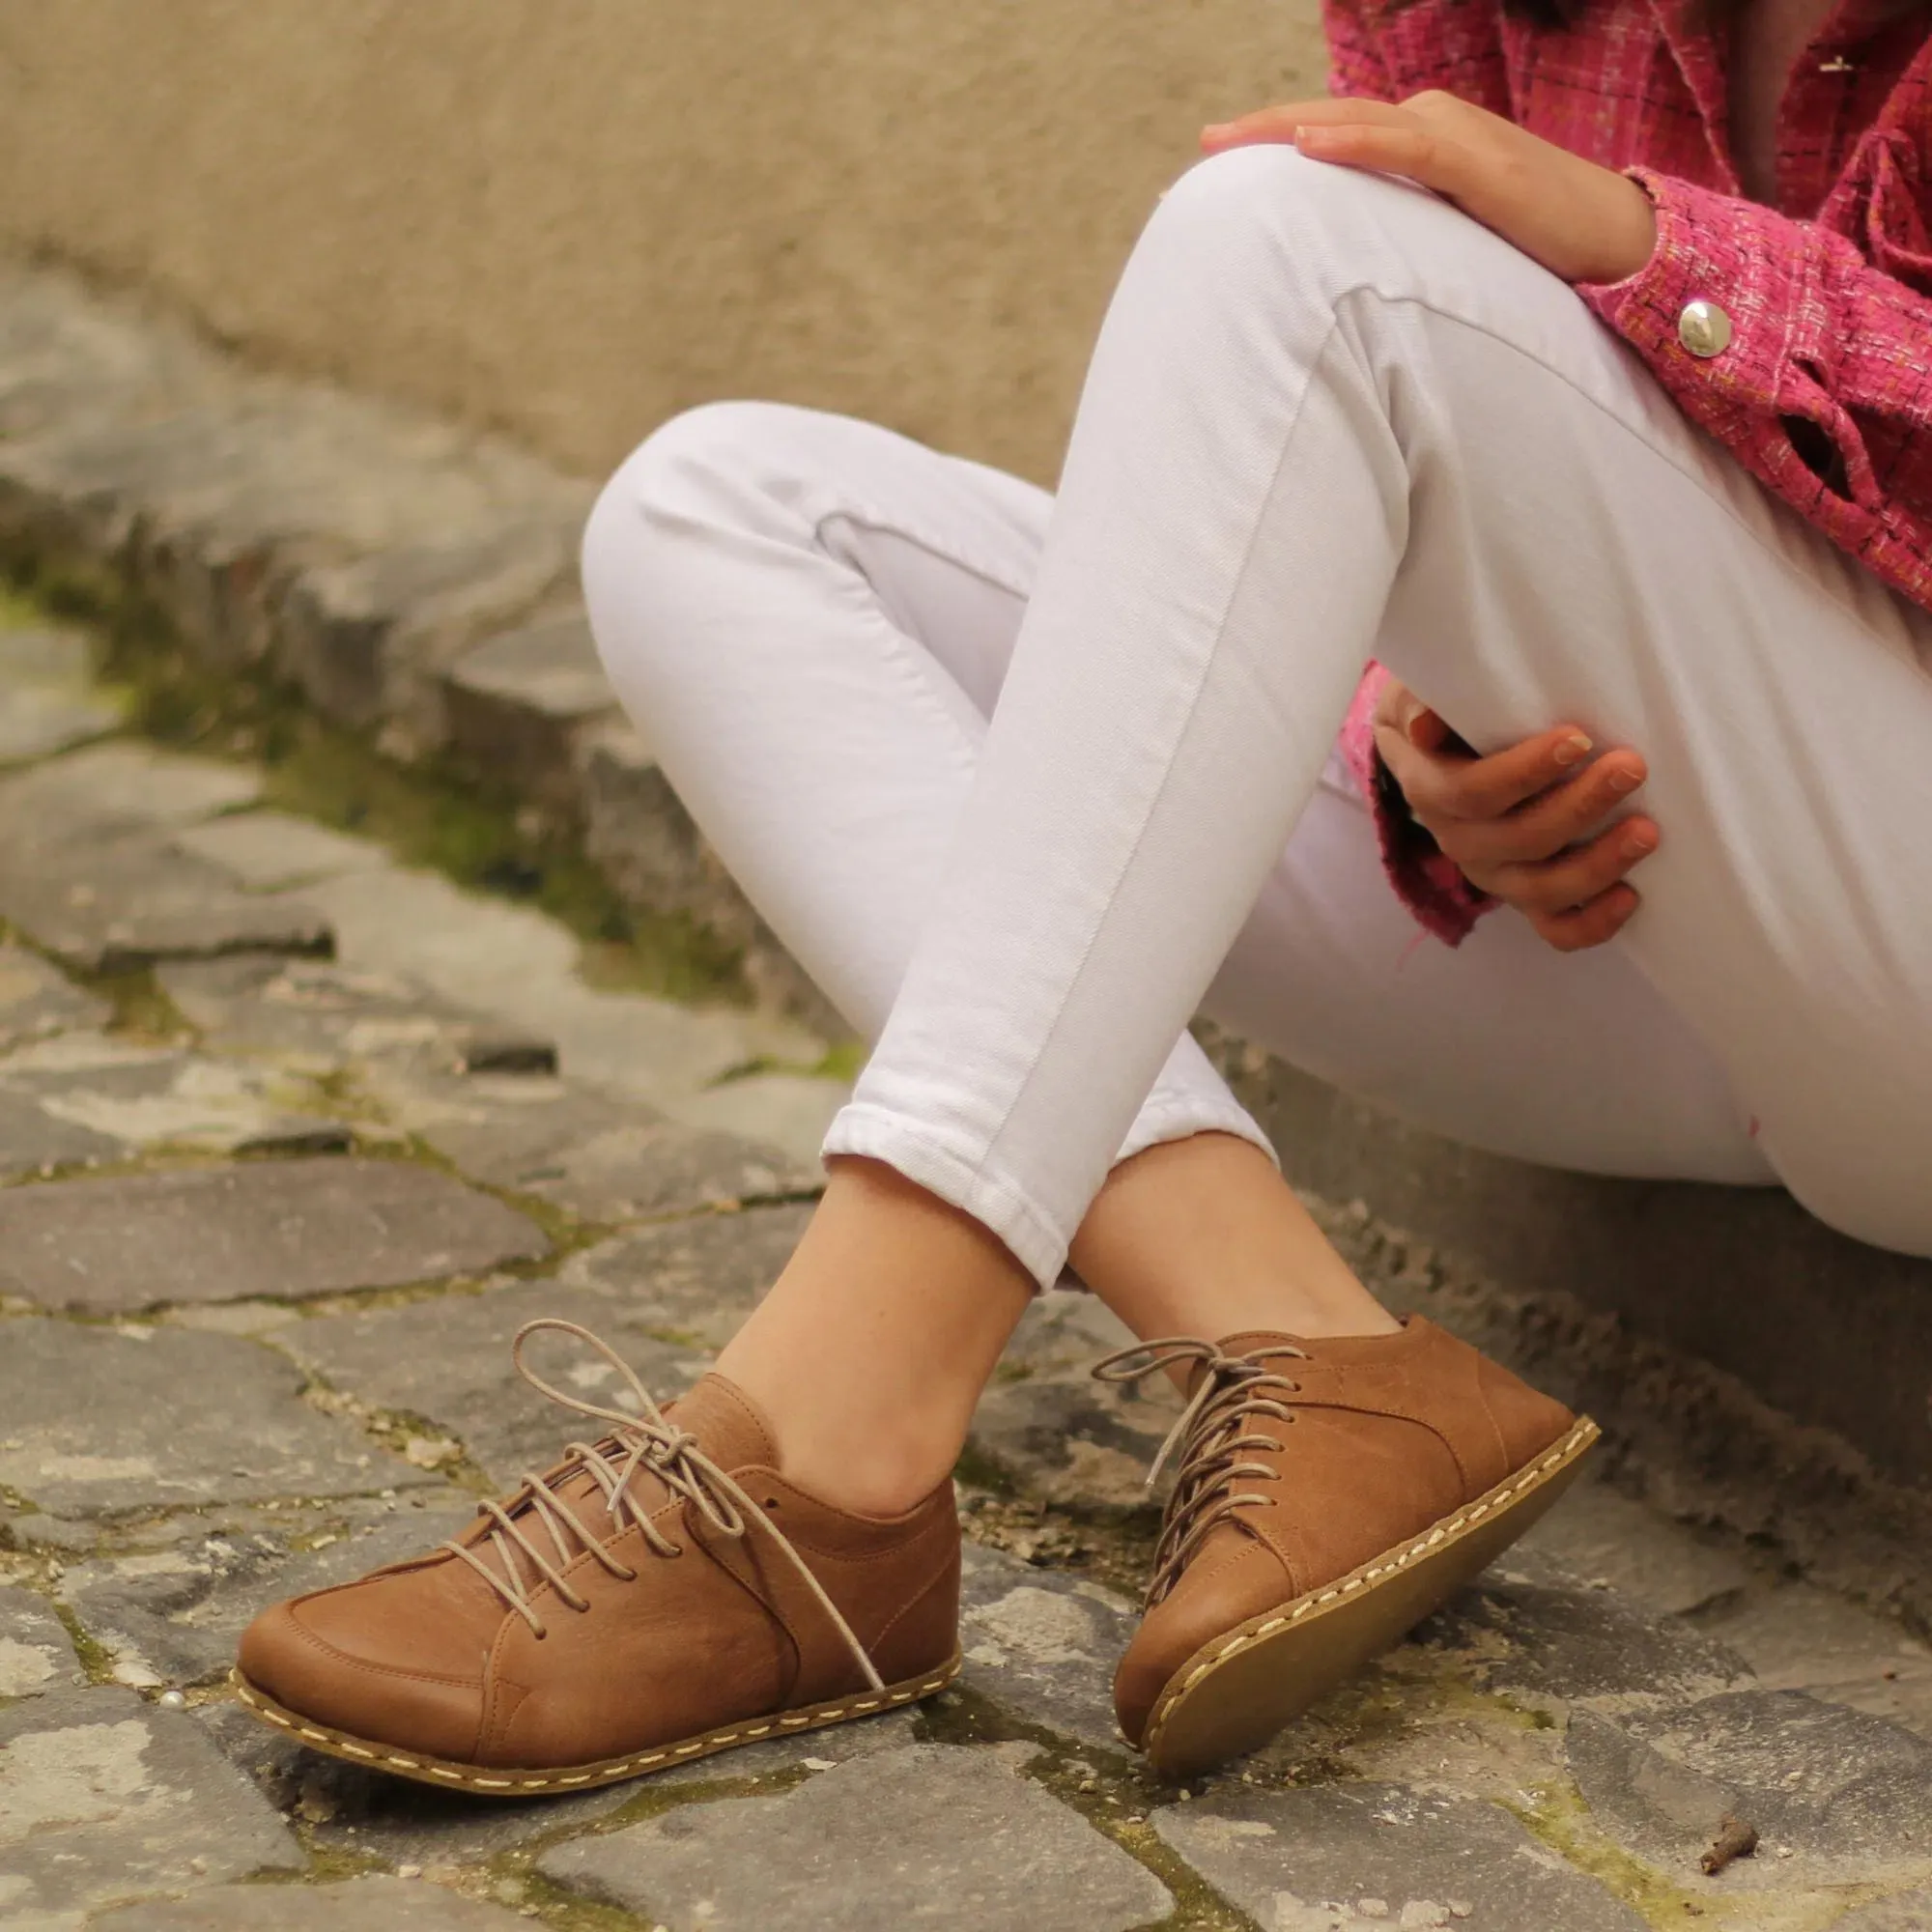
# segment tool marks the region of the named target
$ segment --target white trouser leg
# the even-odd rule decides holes
[[[585,580],[598,637],[615,687],[710,838],[775,928],[856,1026],[874,1037],[890,1008],[937,882],[1031,590],[1052,506],[1043,491],[863,423],[771,404],[723,404],[693,412],[662,429],[618,473],[598,507],[585,547]],[[1561,960],[1514,919],[1491,919],[1457,952],[1425,941],[1382,878],[1371,819],[1350,780],[1331,766],[1208,993],[1208,1009],[1259,1043],[1428,1127],[1494,1151],[1592,1172],[1737,1181],[1769,1179],[1716,1063],[1615,950]],[[1212,1127],[1253,1135],[1246,1117],[1189,1042],[1173,1054],[1124,1138],[1124,1151]]]
[[[1779,1177],[1823,1219],[1877,1244],[1932,1253],[1932,1193],[1921,1180],[1932,1095],[1932,906],[1918,845],[1932,810],[1932,624],[1775,504],[1698,435],[1563,285],[1428,195],[1268,149],[1206,162],[1171,192],[1130,262],[1096,352],[1039,575],[943,883],[872,1060],[827,1150],[881,1157],[991,1225],[1039,1277],[1049,1277],[1179,1030],[1223,962],[1311,796],[1363,659],[1378,654],[1478,745],[1494,745],[1565,716],[1646,752],[1664,846],[1645,867],[1646,907],[1621,944],[1723,1066]]]
[[[594,511],[584,544],[584,585],[601,651],[619,697],[646,735],[680,798],[770,925],[842,1014],[867,1040],[877,1037],[936,890],[1037,568],[1052,499],[1019,479],[933,452],[868,424],[771,404],[718,404],[674,420],[620,469]],[[1213,1128],[1269,1145],[1190,1037],[1181,1032],[1125,1127],[1119,1153]]]

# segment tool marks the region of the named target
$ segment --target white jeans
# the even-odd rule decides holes
[[[583,564],[593,624],[614,686],[689,809],[779,935],[876,1049],[826,1149],[881,1158],[986,1223],[1046,1281],[1114,1158],[1208,1127],[1264,1139],[1183,1031],[1199,1006],[1290,1061],[1434,1130],[1507,1154],[1597,1172],[1786,1185],[1822,1219],[1874,1244],[1932,1255],[1932,622],[1761,492],[1559,281],[1443,204],[1408,186],[1255,148],[1199,165],[1164,198],[1124,272],[1089,373],[1059,497],[864,424],[764,404],[719,404],[668,424],[617,473],[590,521]],[[1381,876],[1369,816],[1329,752],[1368,658],[1378,656],[1482,749],[1567,721],[1645,753],[1662,847],[1641,868],[1642,909],[1611,947],[1565,958],[1501,912],[1456,952],[1421,937]]]

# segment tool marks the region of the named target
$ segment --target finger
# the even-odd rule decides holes
[[[1435,821],[1495,819],[1569,777],[1594,748],[1589,737],[1575,725],[1560,725],[1487,757],[1426,756],[1410,751],[1414,781],[1391,764],[1414,811],[1439,838],[1442,833]]]
[[[1458,201],[1463,198],[1472,181],[1472,157],[1463,145],[1417,122],[1406,126],[1305,123],[1293,133],[1293,143],[1305,156],[1330,163],[1400,175]]]
[[[1405,722],[1405,731],[1410,745],[1423,753],[1441,753],[1454,741],[1460,743],[1444,720],[1430,708],[1418,703]]]
[[[1438,840],[1459,864],[1493,867],[1543,862],[1586,842],[1604,830],[1642,781],[1641,762],[1634,753],[1618,753],[1598,763],[1498,818],[1445,823]]]
[[[1504,867],[1485,873],[1479,884],[1525,913],[1560,914],[1583,906],[1622,881],[1627,873],[1658,848],[1659,831],[1649,820],[1639,820],[1618,825],[1584,846],[1540,865]]]
[[[1226,123],[1209,125],[1202,130],[1202,145],[1211,151],[1257,142],[1293,143],[1298,127],[1357,123],[1401,126],[1411,117],[1406,109],[1390,103],[1357,98],[1342,97],[1271,105],[1237,117]]]
[[[1560,952],[1576,952],[1606,943],[1624,927],[1640,904],[1640,895],[1628,885],[1619,885],[1583,906],[1560,913],[1534,915],[1529,923],[1540,937]]]

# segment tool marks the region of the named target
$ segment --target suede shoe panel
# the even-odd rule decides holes
[[[1313,1340],[1257,1331],[1234,1335],[1217,1345],[1184,1339],[1122,1352],[1100,1367],[1115,1379],[1136,1379],[1177,1360],[1197,1362],[1190,1405],[1177,1428],[1179,1459],[1145,1615],[1116,1676],[1117,1712],[1129,1742],[1139,1744],[1163,1690],[1196,1653],[1244,1623],[1302,1599],[1396,1550],[1505,1481],[1573,1428],[1574,1416],[1435,1324],[1415,1316],[1391,1335]]]
[[[750,1398],[720,1376],[707,1376],[667,1414],[624,1368],[637,1419],[538,1382],[550,1395],[613,1425],[601,1442],[574,1445],[557,1465],[500,1503],[484,1503],[475,1525],[440,1552],[269,1610],[244,1634],[240,1662],[244,1703],[253,1689],[280,1708],[257,1713],[339,1733],[308,1741],[361,1761],[421,1755],[442,1765],[399,1767],[413,1775],[500,1791],[514,1788],[492,1772],[525,1774],[517,1788],[560,1788],[538,1773],[628,1776],[632,1758],[685,1745],[704,1750],[768,1731],[794,1710],[838,1718],[876,1708],[895,1686],[900,1702],[951,1675],[956,1654],[960,1547],[951,1482],[901,1516],[880,1520],[838,1510],[784,1478],[772,1430]]]

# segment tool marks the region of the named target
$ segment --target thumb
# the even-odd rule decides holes
[[[1405,734],[1412,746],[1426,753],[1440,751],[1454,735],[1444,721],[1429,707],[1418,703],[1406,719],[1404,724]]]

